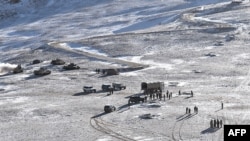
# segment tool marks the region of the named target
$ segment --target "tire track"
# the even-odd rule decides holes
[[[111,136],[120,140],[125,141],[137,141],[133,139],[125,136],[113,131],[113,130],[110,129],[105,126],[105,124],[94,118],[92,118],[91,117],[90,122],[91,127],[98,131],[102,132],[103,133]]]
[[[103,119],[99,117],[98,119],[93,119],[95,118],[90,119],[90,123],[93,128],[105,134],[107,134],[120,140],[127,141],[134,141],[143,140],[147,140],[147,138],[145,137],[151,138],[153,137],[151,136],[143,136],[146,138],[138,139],[134,139],[123,135],[119,133],[118,133],[110,128],[109,127],[117,128],[119,129],[123,129],[125,132],[126,130],[132,132],[130,131],[135,131],[142,136],[142,134],[149,135],[156,135],[152,138],[160,138],[165,140],[169,140],[171,138],[166,135],[161,133],[153,132],[155,131],[144,130],[136,128],[123,127],[119,127],[119,125],[104,121]]]
[[[181,130],[183,126],[186,119],[183,119],[181,122],[181,123],[179,121],[176,121],[173,128],[172,133],[172,139],[175,141],[177,141],[178,139],[177,140],[174,134],[175,134],[175,128],[176,128],[178,123],[180,123],[179,125],[180,125],[177,131],[178,132],[179,140],[181,140],[183,140],[181,134]]]

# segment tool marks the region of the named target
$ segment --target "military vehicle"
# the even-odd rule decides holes
[[[112,83],[112,88],[113,86],[114,90],[119,90],[126,89],[126,86],[120,83]]]
[[[41,75],[39,76],[47,75],[51,74],[51,71],[45,68],[41,67],[39,70],[35,70],[34,73],[34,75]]]
[[[41,60],[35,59],[37,60],[33,60],[32,64],[38,64],[42,62]]]
[[[83,89],[84,92],[87,93],[96,93],[96,89],[93,88],[93,86],[84,86]]]
[[[141,90],[145,91],[144,92],[144,94],[151,94],[157,91],[163,92],[164,88],[164,82],[156,82],[150,83],[142,82],[141,85]]]
[[[109,113],[115,111],[116,109],[116,107],[112,105],[105,105],[104,108],[105,113]]]
[[[214,44],[214,46],[223,46],[225,44],[221,41],[216,41]]]
[[[13,69],[13,72],[14,74],[23,72],[23,70],[20,64],[18,65],[17,66],[17,67]]]
[[[62,60],[57,58],[57,59],[51,61],[51,64],[56,65],[64,65],[66,63]]]
[[[129,100],[128,101],[129,106],[131,103],[137,103],[144,102],[145,101],[145,97],[135,96],[130,96]]]
[[[70,65],[63,66],[63,69],[67,70],[71,70],[80,69],[80,67],[73,63],[68,64]]]
[[[111,85],[104,85],[103,83],[102,87],[102,91],[106,92],[111,90],[112,89]]]
[[[119,75],[119,71],[116,69],[102,69],[101,71],[103,75]]]

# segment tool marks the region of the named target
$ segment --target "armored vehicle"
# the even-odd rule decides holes
[[[136,96],[130,96],[129,100],[128,101],[129,106],[131,103],[138,103],[146,101],[145,100],[145,98],[144,97]]]
[[[15,68],[13,69],[13,73],[16,73],[14,74],[19,73],[23,72],[23,70],[20,64]]]
[[[87,93],[96,93],[96,89],[93,88],[93,86],[84,86],[83,89],[84,92]]]
[[[114,90],[119,90],[126,89],[126,86],[120,83],[112,83],[112,88],[113,86]]]
[[[105,105],[104,108],[105,113],[109,113],[115,111],[116,109],[116,107],[112,105]]]
[[[68,64],[70,65],[63,66],[63,69],[68,70],[80,69],[80,67],[73,63]]]
[[[64,65],[66,63],[62,60],[57,58],[57,59],[51,61],[51,64],[56,65]]]
[[[39,70],[35,70],[34,73],[36,75],[41,75],[39,76],[47,75],[51,73],[51,71],[45,68],[40,68]]]

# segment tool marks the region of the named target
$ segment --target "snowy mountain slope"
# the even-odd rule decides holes
[[[85,38],[90,36],[103,35],[124,32],[147,28],[156,26],[162,23],[169,23],[176,20],[175,16],[179,14],[183,9],[190,8],[206,4],[216,3],[216,0],[208,1],[203,0],[201,1],[188,1],[179,0],[174,2],[170,0],[158,1],[147,1],[145,0],[133,2],[123,0],[117,1],[112,0],[92,1],[83,1],[75,0],[71,1],[61,0],[57,1],[39,0],[34,1],[32,0],[23,0],[16,4],[2,4],[0,9],[4,12],[10,13],[8,19],[1,19],[0,28],[1,34],[0,38],[2,42],[1,48],[13,48],[25,47],[38,46],[49,41],[58,40],[77,40],[81,38]],[[10,14],[14,11],[14,15]],[[172,18],[172,21],[167,19]]]

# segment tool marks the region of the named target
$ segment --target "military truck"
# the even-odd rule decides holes
[[[102,85],[101,89],[102,87],[102,91],[107,92],[111,90],[112,89],[111,85],[107,85],[103,84]]]
[[[144,94],[149,94],[153,93],[157,91],[163,92],[164,88],[164,82],[154,82],[150,83],[142,82],[141,85],[141,90],[145,91],[144,92]]]
[[[112,88],[113,86],[114,90],[119,90],[126,89],[126,86],[124,84],[118,83],[112,83]]]
[[[93,88],[93,86],[84,86],[83,89],[84,93],[96,93],[96,89]]]

